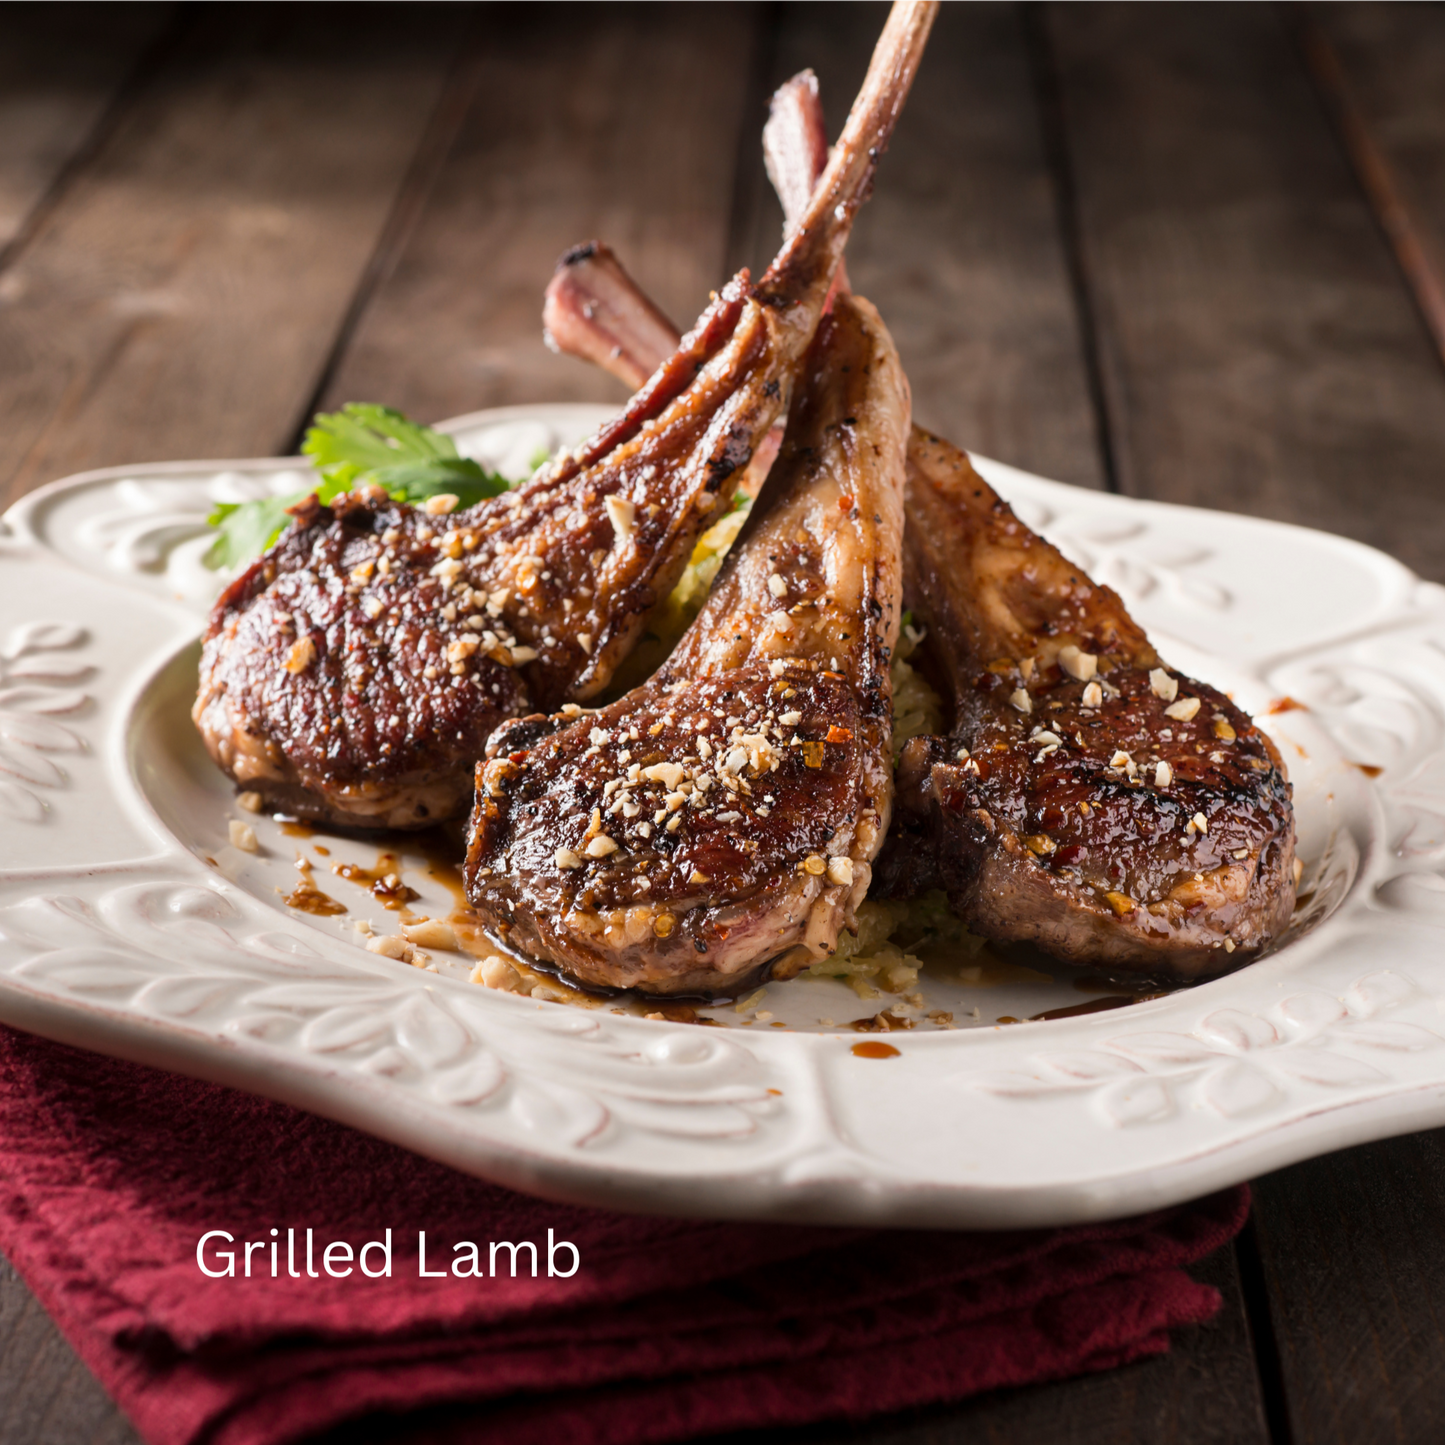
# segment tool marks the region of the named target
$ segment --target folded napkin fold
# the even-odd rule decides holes
[[[301,1439],[363,1414],[474,1402],[477,1411],[430,1416],[427,1440],[475,1439],[482,1411],[489,1445],[529,1445],[565,1437],[575,1445],[668,1441],[730,1429],[865,1415],[1113,1366],[1168,1350],[1168,1330],[1210,1318],[1220,1297],[1182,1271],[1236,1234],[1249,1208],[1245,1189],[1129,1220],[1081,1228],[993,1234],[827,1229],[642,1218],[539,1201],[470,1178],[344,1127],[258,1097],[101,1057],[0,1027],[0,1245],[74,1346],[151,1445],[261,1445]],[[501,1249],[495,1277],[418,1277],[418,1230],[426,1232],[426,1268],[444,1271],[461,1241],[477,1242],[484,1270],[494,1241],[539,1245],[538,1278],[523,1248],[514,1279]],[[326,1275],[323,1246],[381,1241],[392,1231],[390,1276]],[[198,1240],[219,1229],[205,1256],[211,1268],[225,1268],[217,1249],[237,1254],[237,1276],[208,1278],[197,1265]],[[248,1279],[239,1267],[246,1241],[259,1241]],[[312,1229],[312,1278],[305,1274],[306,1229]],[[382,1268],[381,1248],[367,1252],[368,1268]],[[288,1229],[297,1270],[287,1275]]]

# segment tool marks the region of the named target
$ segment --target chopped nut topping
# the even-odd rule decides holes
[[[1104,895],[1112,910],[1119,916],[1123,916],[1134,911],[1136,906],[1135,902],[1127,895],[1116,891],[1110,891]]]
[[[414,924],[403,924],[402,929],[403,936],[414,945],[426,948],[453,950],[458,948],[458,939],[452,926],[442,920],[424,919]]]
[[[828,860],[827,867],[827,879],[832,884],[842,886],[851,886],[854,880],[854,864],[852,859],[845,857],[833,857]]]
[[[1099,682],[1090,682],[1085,688],[1081,697],[1081,704],[1087,708],[1097,708],[1103,703],[1103,693]]]
[[[448,514],[456,508],[460,499],[456,494],[442,493],[428,498],[424,504],[424,509],[427,514],[435,516]]]
[[[1184,722],[1192,720],[1199,711],[1201,704],[1197,697],[1180,698],[1165,709],[1165,715],[1176,720]]]
[[[1216,716],[1213,723],[1214,736],[1225,742],[1233,742],[1236,738],[1235,728],[1222,716]]]
[[[1061,648],[1058,654],[1058,660],[1062,669],[1071,676],[1078,680],[1086,682],[1095,677],[1097,670],[1097,655],[1083,652],[1076,646],[1071,644]]]
[[[1167,702],[1173,702],[1177,696],[1178,690],[1178,680],[1172,676],[1163,667],[1150,670],[1149,679],[1152,692],[1161,699]]]
[[[1035,835],[1025,836],[1022,840],[1029,851],[1039,856],[1046,856],[1056,851],[1057,846],[1048,835]]]
[[[255,791],[245,791],[238,795],[236,801],[238,806],[244,810],[253,813],[259,813],[263,802],[262,795]]]
[[[555,866],[564,869],[577,869],[583,867],[583,858],[573,850],[566,848],[558,848],[554,857]]]
[[[374,595],[369,595],[361,600],[361,609],[368,619],[375,620],[384,610],[384,605],[380,598]]]
[[[776,571],[768,579],[768,589],[773,597],[781,599],[787,594],[787,583]]]
[[[240,851],[254,854],[259,852],[259,846],[254,827],[240,820],[234,819],[228,821],[229,842]]]
[[[688,879],[689,884],[694,885],[701,885],[706,884],[711,881],[709,876],[694,868]]]
[[[588,857],[599,858],[605,857],[618,850],[619,845],[608,835],[600,833],[588,840],[585,850]]]
[[[796,726],[802,719],[802,712],[795,710],[781,714],[778,718],[779,724],[786,727]]]
[[[1009,697],[1010,704],[1017,710],[1026,715],[1031,713],[1032,709],[1031,699],[1027,690],[1021,688],[1015,690]]]
[[[377,935],[368,939],[365,946],[370,951],[395,960],[405,962],[412,962],[415,956],[415,949],[406,939],[398,935]]]
[[[611,494],[605,500],[605,508],[615,534],[615,545],[624,543],[630,539],[633,530],[636,512],[636,506],[631,500]]]
[[[586,655],[590,656],[592,652],[593,642],[593,637],[591,633],[587,632],[578,632],[577,637],[578,643]]]
[[[469,981],[482,984],[490,988],[511,992],[522,992],[522,979],[512,965],[498,955],[491,955],[477,963],[469,976]]]
[[[651,765],[641,770],[641,776],[647,780],[662,783],[670,790],[675,790],[685,773],[683,766],[674,762],[664,762]],[[744,763],[747,758],[744,753]]]
[[[1208,829],[1208,821],[1203,813],[1196,813],[1191,821],[1195,829],[1202,833],[1207,833]]]
[[[290,649],[284,664],[286,671],[292,674],[299,674],[309,667],[316,657],[315,644],[308,635],[299,639]]]
[[[1156,766],[1154,782],[1156,787],[1165,788],[1171,786],[1173,779],[1173,771],[1171,765],[1166,761],[1160,761]]]

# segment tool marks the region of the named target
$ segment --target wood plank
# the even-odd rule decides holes
[[[1255,1222],[1288,1398],[1290,1437],[1294,1445],[1356,1445],[1362,1441],[1424,1442],[1438,1440],[1445,1402],[1445,1132],[1433,1131],[1367,1145],[1294,1166],[1257,1182]]]
[[[1397,255],[1440,354],[1445,360],[1445,105],[1445,12],[1437,6],[1344,3],[1301,10],[1296,19],[1305,55],[1378,218]]]
[[[8,443],[0,469],[0,497],[13,498],[35,484],[85,467],[143,459],[264,454],[284,448],[294,435],[439,94],[465,13],[461,7],[258,5],[201,9],[153,73],[132,93],[105,141],[16,256],[0,280],[0,424]]]
[[[65,171],[94,139],[96,130],[135,65],[172,18],[173,7],[162,4],[79,4],[68,5],[8,4],[0,12],[5,40],[0,49],[0,262]]]
[[[608,241],[651,294],[685,327],[722,280],[741,111],[750,69],[757,16],[751,5],[489,6],[466,65],[471,104],[423,207],[399,245],[322,398],[329,407],[348,400],[383,400],[427,421],[488,405],[545,400],[622,400],[622,385],[542,345],[541,296],[560,253],[593,236]]]
[[[139,1445],[139,1436],[71,1349],[57,1328],[6,1260],[0,1256],[0,1439],[15,1445]]]
[[[1445,469],[1445,377],[1400,274],[1275,8],[1262,6],[1059,5],[1046,12],[1077,199],[1082,258],[1091,291],[1117,476],[1125,492],[1301,522],[1359,538],[1387,550],[1430,577],[1445,577],[1445,518],[1439,505],[1439,480]]]
[[[1098,488],[1104,478],[1076,311],[1061,240],[1054,183],[1047,165],[1031,65],[1019,6],[982,3],[944,7],[879,177],[849,245],[848,266],[854,285],[878,305],[900,349],[913,388],[915,416],[961,445],[1060,480]],[[781,8],[765,92],[807,65],[818,73],[831,135],[839,132],[887,10],[880,4],[829,7],[795,3]],[[763,264],[778,243],[782,217],[761,165],[760,136],[765,107],[750,117],[743,166],[749,170],[737,255],[754,265]]]

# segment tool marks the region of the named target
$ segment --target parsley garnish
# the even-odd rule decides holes
[[[207,520],[218,532],[204,559],[211,568],[233,567],[258,555],[275,541],[289,522],[287,511],[314,491],[324,505],[357,485],[375,484],[384,488],[393,500],[417,504],[439,494],[456,494],[461,509],[508,490],[509,482],[470,459],[460,457],[451,437],[413,422],[395,410],[370,403],[350,403],[337,413],[319,414],[306,435],[301,449],[321,474],[322,482],[310,491],[238,504],[217,503]]]

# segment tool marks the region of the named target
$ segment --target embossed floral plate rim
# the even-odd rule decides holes
[[[198,632],[202,500],[281,486],[298,461],[272,459],[112,468],[52,484],[14,506],[0,528],[0,1020],[63,1041],[253,1090],[341,1120],[478,1175],[549,1196],[630,1209],[739,1218],[948,1227],[1005,1227],[1104,1218],[1194,1196],[1330,1148],[1445,1121],[1445,592],[1368,547],[1295,527],[1081,491],[979,460],[1003,493],[1101,579],[1120,586],[1148,626],[1242,680],[1251,701],[1287,695],[1307,706],[1269,719],[1329,803],[1334,912],[1278,953],[1220,981],[1112,1013],[951,1033],[889,1036],[896,1058],[857,1058],[858,1035],[701,1029],[518,998],[400,966],[276,910],[179,840],[149,792],[166,773],[147,732],[153,687]],[[475,414],[449,424],[467,451],[519,450],[537,432],[568,441],[596,422],[597,407],[531,406]]]

